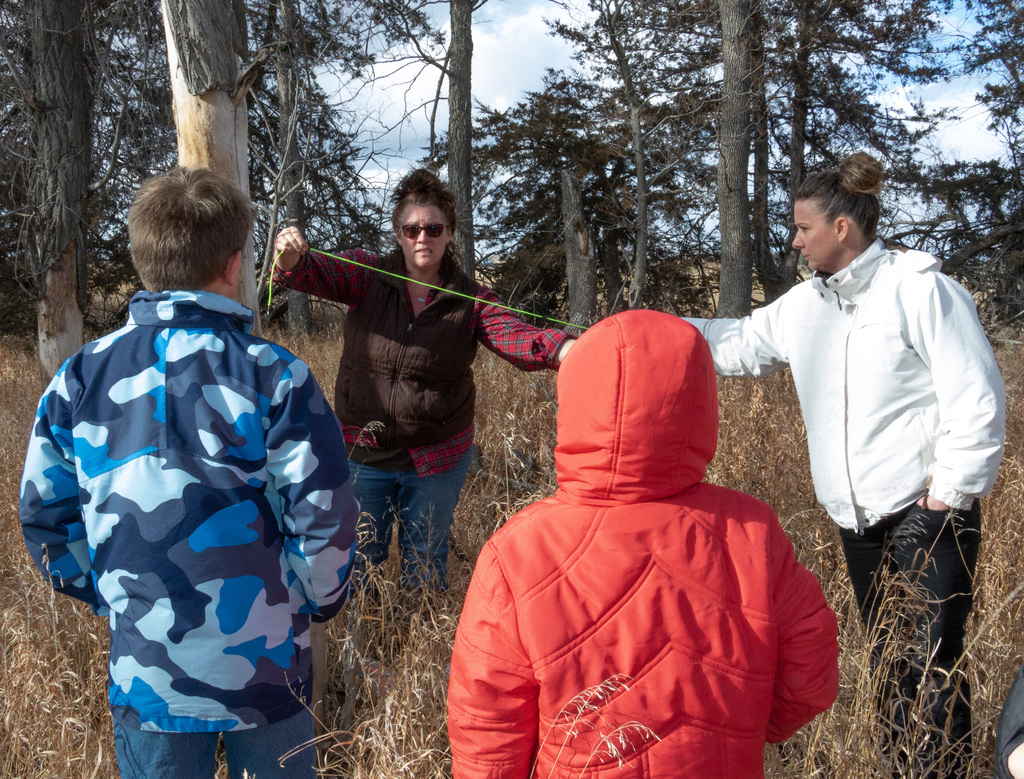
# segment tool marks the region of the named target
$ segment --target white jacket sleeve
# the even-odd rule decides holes
[[[785,296],[770,305],[756,310],[749,316],[739,319],[713,319],[683,318],[697,328],[709,343],[716,371],[719,375],[728,376],[759,377],[768,375],[788,365],[782,316]]]
[[[941,273],[927,273],[907,280],[924,287],[901,295],[906,329],[912,345],[931,372],[939,410],[939,429],[935,447],[935,464],[929,489],[931,496],[955,508],[966,508],[974,498],[988,494],[995,482],[1002,457],[1005,437],[1005,389],[988,340],[979,321],[973,299],[958,283]]]

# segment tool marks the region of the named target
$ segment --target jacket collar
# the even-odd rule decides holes
[[[881,239],[877,239],[864,252],[853,260],[847,267],[832,275],[821,274],[816,271],[812,278],[812,284],[817,291],[826,294],[830,298],[834,295],[839,297],[844,303],[854,303],[858,293],[867,286],[881,262],[889,253]]]
[[[236,329],[251,335],[253,330],[254,316],[251,310],[232,299],[210,292],[187,290],[175,290],[156,292],[144,290],[135,294],[130,302],[128,324],[167,327],[184,327],[200,329]]]

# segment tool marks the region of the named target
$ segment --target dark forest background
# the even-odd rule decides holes
[[[1013,0],[839,0],[827,4],[797,0],[599,0],[571,3],[571,20],[550,24],[576,51],[573,68],[547,71],[542,87],[504,111],[474,102],[465,51],[472,46],[470,21],[487,14],[487,0],[368,0],[364,2],[227,0],[245,27],[239,70],[248,70],[248,186],[260,212],[255,236],[257,277],[265,283],[269,237],[285,223],[299,224],[317,248],[388,248],[386,193],[366,169],[388,170],[391,187],[407,163],[380,157],[360,140],[367,120],[325,92],[325,83],[368,88],[382,64],[412,63],[437,77],[437,101],[452,99],[450,127],[433,126],[421,163],[440,169],[473,205],[465,214],[472,269],[514,306],[584,322],[626,307],[737,316],[785,291],[800,278],[799,258],[790,249],[790,193],[807,172],[834,165],[851,151],[865,150],[884,160],[888,173],[882,236],[896,243],[932,252],[974,293],[987,328],[1015,326],[1024,312],[1024,182],[1022,178],[1024,87],[1024,10]],[[46,271],[74,239],[80,304],[87,334],[118,327],[138,282],[129,262],[125,212],[140,181],[177,163],[176,139],[162,5],[153,0],[5,0],[0,12],[0,330],[32,340],[38,327],[37,302],[46,299]],[[1003,149],[997,159],[956,161],[943,154],[936,132],[951,116],[893,97],[903,87],[938,84],[971,75]],[[264,323],[282,318],[301,330],[318,325],[292,296],[267,297],[261,286]],[[51,55],[54,35],[63,47]]]

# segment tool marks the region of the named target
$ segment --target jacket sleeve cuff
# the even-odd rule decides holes
[[[334,600],[327,604],[318,604],[318,609],[311,614],[311,622],[316,623],[323,623],[328,621],[338,615],[347,604],[350,598],[351,592],[351,587],[350,582],[346,582],[342,589],[341,594]]]
[[[974,500],[974,496],[968,495],[960,491],[949,485],[942,484],[933,480],[933,482],[929,490],[929,495],[954,509],[965,509],[970,507]]]
[[[685,321],[695,327],[708,343],[716,371],[719,375],[729,375],[733,376],[748,375],[743,369],[743,365],[738,352],[731,339],[727,337],[718,337],[711,332],[716,324],[720,325],[730,320],[715,320],[700,318],[680,317]]]
[[[291,281],[296,278],[301,276],[308,259],[310,252],[306,250],[300,257],[295,266],[288,270],[285,270],[277,266],[275,258],[273,269],[273,283],[287,287],[291,287]]]

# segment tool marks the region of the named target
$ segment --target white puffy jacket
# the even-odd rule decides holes
[[[1005,390],[988,341],[979,322],[972,297],[957,283],[939,271],[941,262],[924,252],[889,252],[879,240],[844,269],[828,278],[817,276],[798,285],[775,302],[742,319],[690,319],[710,343],[717,372],[721,375],[759,377],[790,365],[808,434],[811,468],[816,497],[839,526],[860,529],[912,503],[926,493],[955,508],[964,507],[993,488],[1002,456],[1005,432]]]

